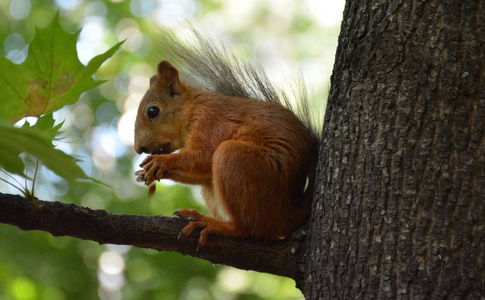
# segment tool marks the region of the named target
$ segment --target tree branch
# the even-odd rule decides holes
[[[259,271],[287,277],[296,278],[296,272],[292,258],[300,243],[294,238],[276,241],[235,240],[216,237],[209,237],[209,243],[197,251],[197,239],[200,231],[194,232],[192,236],[185,239],[178,240],[178,234],[189,221],[159,216],[153,217],[134,215],[123,215],[111,214],[103,210],[94,210],[72,204],[37,200],[42,209],[37,208],[30,202],[20,196],[0,193],[0,223],[13,225],[25,231],[40,230],[48,232],[55,236],[68,236],[97,242],[101,244],[116,244],[131,245],[143,248],[149,248],[161,251],[172,251],[204,259],[217,264],[222,264],[242,269]]]

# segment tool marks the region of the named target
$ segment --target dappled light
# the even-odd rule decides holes
[[[17,33],[13,33],[6,38],[4,42],[4,50],[6,57],[15,63],[19,64],[23,62],[27,56],[28,49],[22,36]]]
[[[29,44],[35,36],[36,27],[45,27],[58,13],[60,25],[65,31],[78,34],[76,47],[79,60],[83,65],[125,39],[119,51],[106,61],[92,77],[106,83],[81,94],[79,101],[54,112],[55,124],[62,124],[54,142],[58,149],[76,158],[78,166],[90,177],[104,183],[98,184],[84,179],[72,185],[41,164],[36,181],[35,194],[38,198],[77,204],[118,214],[170,215],[178,208],[184,207],[207,211],[200,196],[200,189],[179,185],[167,180],[158,183],[155,195],[149,199],[146,186],[136,182],[134,173],[145,156],[136,154],[133,148],[135,120],[138,106],[154,74],[157,62],[168,57],[161,50],[158,39],[160,28],[178,28],[187,21],[223,42],[239,59],[258,61],[277,84],[285,89],[295,89],[291,84],[301,76],[305,79],[313,107],[321,107],[328,88],[344,1],[240,1],[200,1],[114,0],[106,1],[83,0],[8,0],[0,5],[0,53],[16,65],[24,63],[28,56]],[[301,299],[302,295],[291,279],[265,274],[244,271],[173,253],[166,253],[126,246],[104,245],[68,238],[55,238],[43,232],[23,232],[10,226],[0,224],[0,257],[9,257],[0,261],[0,298],[7,299]],[[21,185],[31,186],[36,162],[31,161],[27,165],[28,179],[17,175],[11,177]],[[17,189],[0,180],[0,193],[18,193]],[[2,171],[0,178],[10,180]]]

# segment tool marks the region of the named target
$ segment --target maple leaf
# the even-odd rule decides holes
[[[29,47],[29,52],[25,62],[19,65],[13,63],[5,57],[0,57],[0,124],[0,167],[8,172],[25,176],[24,172],[25,166],[19,155],[23,153],[27,153],[39,159],[48,168],[72,184],[78,179],[91,179],[84,172],[76,163],[76,159],[55,148],[52,142],[62,124],[56,125],[51,113],[66,105],[75,103],[82,93],[96,87],[103,82],[94,80],[92,75],[102,64],[118,50],[122,42],[115,45],[106,52],[95,57],[85,66],[78,59],[76,45],[79,32],[72,34],[65,32],[59,24],[59,16],[56,16],[46,28],[36,30],[35,36]],[[37,123],[33,126],[27,123],[20,129],[11,125],[26,116],[38,117]]]
[[[75,103],[82,93],[96,87],[104,81],[95,81],[92,76],[104,61],[110,57],[118,50],[122,43],[118,43],[102,54],[95,57],[85,66],[78,59],[76,45],[79,32],[71,34],[64,31],[61,27],[57,15],[47,27],[41,29],[37,28],[34,38],[29,47],[29,52],[25,62],[19,65],[13,63],[5,57],[0,57],[0,100],[3,104],[0,108],[0,119],[4,119],[13,123],[27,116],[39,117],[44,114],[48,114],[61,108],[66,105]]]
[[[59,150],[55,149],[51,142],[49,135],[34,127],[24,127],[20,128],[14,127],[7,123],[0,121],[0,135],[3,141],[0,146],[0,166],[8,172],[24,175],[24,166],[23,161],[18,157],[22,153],[28,153],[39,159],[48,168],[67,181],[73,183],[78,179],[90,179],[76,163],[76,159]]]

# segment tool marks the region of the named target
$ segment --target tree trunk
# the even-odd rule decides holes
[[[407,1],[347,1],[339,41],[325,121],[320,157],[316,195],[305,253],[301,255],[306,267],[302,277],[296,281],[308,299],[395,298],[485,298],[485,132],[485,3],[481,1]]]

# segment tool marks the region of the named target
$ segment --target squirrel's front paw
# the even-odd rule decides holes
[[[143,170],[139,170],[135,172],[136,177],[137,175],[136,180],[138,182],[145,182],[145,171]],[[150,186],[149,184],[149,193],[148,191],[149,196],[151,196],[155,193],[156,187],[156,186],[153,182]]]
[[[145,171],[143,170],[139,170],[135,172],[136,177],[136,181],[139,182],[144,182],[145,180]]]
[[[150,185],[156,180],[163,179],[164,167],[163,158],[158,155],[153,155],[146,158],[139,167],[143,167],[143,170],[138,171],[135,173],[138,177],[137,176],[137,181],[144,181],[146,185]]]

